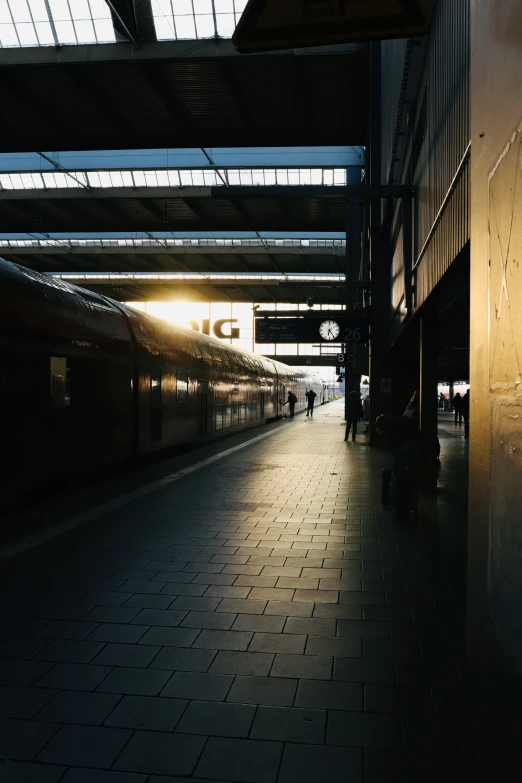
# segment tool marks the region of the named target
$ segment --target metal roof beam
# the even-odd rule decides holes
[[[251,246],[237,247],[215,246],[198,246],[158,245],[155,241],[154,245],[71,245],[69,251],[71,255],[93,255],[109,253],[113,255],[130,255],[138,252],[143,255],[151,253],[171,256],[180,255],[189,255],[204,256],[210,253],[214,255],[233,255],[245,264],[244,255],[255,255],[271,256],[275,251],[278,255],[292,256],[304,256],[313,255],[334,257],[337,264],[337,256],[331,252],[332,247],[295,247]],[[52,254],[63,252],[63,244],[60,248],[52,244],[44,244],[36,246],[26,246],[20,245],[4,246],[0,244],[0,254],[7,252],[12,255],[28,255],[45,253]],[[70,240],[48,240],[52,241],[63,242]],[[251,272],[249,267],[246,271]]]
[[[187,147],[193,146],[192,138],[194,129],[191,114],[187,106],[160,63],[147,61],[140,64],[140,72],[145,79],[156,96],[174,120],[179,129],[187,136]]]
[[[404,198],[413,196],[412,186],[367,186],[363,185],[351,186],[269,185],[265,186],[173,186],[115,187],[103,189],[92,188],[91,192],[83,188],[63,188],[12,190],[0,190],[0,199],[30,199],[89,198],[95,193],[97,198],[152,198],[179,199],[210,198],[229,199],[237,209],[237,199],[258,198],[355,198],[359,199],[378,198]],[[253,220],[240,203],[241,218],[246,222]]]

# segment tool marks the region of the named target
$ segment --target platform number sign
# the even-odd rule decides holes
[[[360,342],[362,338],[361,327],[350,327],[345,329],[344,336],[344,342]]]

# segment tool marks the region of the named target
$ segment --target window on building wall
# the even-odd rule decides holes
[[[188,402],[188,374],[185,372],[177,371],[176,376],[176,394],[177,402],[179,403]]]

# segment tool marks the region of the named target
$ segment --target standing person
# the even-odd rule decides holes
[[[297,402],[297,398],[295,394],[293,392],[289,391],[287,400],[283,403],[281,404],[283,405],[289,404],[290,417],[294,417],[295,406]]]
[[[359,392],[351,391],[348,397],[347,406],[347,414],[346,412],[347,420],[344,441],[348,440],[350,429],[352,429],[352,441],[356,441],[357,428],[357,424],[364,414]]]
[[[443,410],[444,406],[445,397],[443,393],[441,392],[438,399],[439,401],[439,409]]]
[[[455,413],[455,425],[462,425],[462,405],[463,399],[460,393],[456,393],[453,398],[453,409]]]
[[[461,404],[461,408],[462,416],[464,420],[465,430],[465,438],[469,438],[469,419],[470,405],[469,388],[462,399]]]
[[[307,400],[308,404],[307,411],[306,415],[313,417],[313,412],[315,399],[318,395],[311,389],[305,393]]]
[[[393,463],[389,488],[389,512],[395,514],[399,512],[403,503],[410,515],[416,514],[418,505],[419,483],[418,476],[420,464],[422,460],[422,446],[421,435],[418,425],[412,417],[406,416],[388,416],[380,415],[376,421],[377,432],[387,435],[389,449],[393,458]]]

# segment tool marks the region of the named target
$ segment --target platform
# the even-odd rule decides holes
[[[72,516],[68,532],[32,547],[45,535],[3,552],[0,666],[0,757],[0,780],[4,783],[176,783],[189,780],[228,783],[437,783],[460,780],[457,769],[462,737],[464,622],[458,576],[464,576],[461,512],[451,493],[451,460],[463,459],[460,439],[442,436],[442,496],[424,505],[419,521],[390,520],[380,506],[380,470],[389,462],[385,453],[368,448],[366,435],[344,444],[343,401],[317,408],[313,421],[301,415],[196,451],[162,467],[148,468],[144,485],[136,475],[118,480],[118,494]]]

